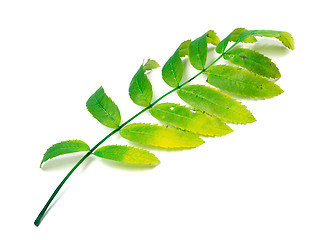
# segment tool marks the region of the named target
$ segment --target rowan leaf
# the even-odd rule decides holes
[[[145,72],[148,71],[155,69],[161,66],[154,60],[150,59],[148,59],[146,63],[143,65],[143,69]]]
[[[186,57],[184,56],[189,55],[189,49],[190,43],[193,41],[189,40],[185,40],[187,41],[182,42],[179,47],[179,53],[180,57]]]
[[[239,68],[230,66],[222,65],[217,65],[212,67],[207,71],[208,75],[208,83],[216,87],[221,89],[238,95],[244,97],[260,98],[261,99],[270,98],[279,95],[284,91],[280,87],[273,82],[268,80],[268,79],[255,74],[249,71]]]
[[[129,95],[133,102],[138,105],[145,107],[146,107],[151,103],[153,95],[152,86],[146,74],[145,73],[144,67],[142,64],[140,67],[132,79],[132,80],[129,87]]]
[[[180,57],[179,51],[179,47],[175,52],[169,59],[163,67],[162,70],[162,75],[163,79],[169,86],[174,88],[178,86],[183,76],[183,63]]]
[[[148,151],[142,149],[136,148],[129,146],[113,145],[109,145],[111,146],[105,146],[100,148],[94,152],[94,155],[106,159],[117,161],[134,164],[140,164],[151,165],[156,164],[160,162],[158,158],[153,154]]]
[[[271,59],[259,53],[249,49],[240,48],[238,49],[234,49],[230,51],[223,56],[224,58],[225,59],[230,61],[236,65],[240,66],[249,70],[250,71],[268,78],[272,78],[276,79],[281,77],[281,75],[277,67],[271,60]]]
[[[70,140],[68,141],[63,141],[59,143],[52,145],[50,148],[49,147],[44,155],[44,156],[40,165],[41,168],[42,166],[42,164],[48,160],[61,155],[72,153],[85,151],[89,151],[90,149],[88,145],[84,142],[80,140]]]
[[[88,110],[93,116],[95,118],[102,124],[108,127],[113,128],[117,128],[119,125],[121,121],[121,117],[120,112],[118,108],[114,102],[108,97],[104,91],[103,87],[101,87],[87,100],[86,105]]]
[[[125,126],[120,132],[120,135],[124,138],[131,141],[146,145],[164,148],[172,149],[176,149],[193,148],[201,145],[204,141],[196,135],[192,133],[184,131],[174,128],[170,128],[165,126],[161,126],[149,124],[141,123],[136,123]]]
[[[205,67],[207,56],[207,33],[205,33],[205,34],[191,42],[189,46],[189,59],[192,66],[198,70],[203,70]]]
[[[244,28],[236,28],[224,39],[217,45],[216,52],[219,53],[223,53],[227,46],[229,42],[234,41],[232,42],[236,42],[236,41],[240,34],[248,30]],[[242,42],[247,43],[252,43],[258,41],[255,39],[256,38],[252,36],[247,38],[243,40],[242,41]]]
[[[192,110],[191,108],[177,104],[171,103],[162,103],[149,110],[152,116],[162,122],[171,126],[192,132],[196,134],[207,136],[222,136],[232,132],[232,129],[228,125],[217,118],[209,115],[200,111]]]
[[[250,123],[255,121],[255,119],[250,111],[246,107],[236,100],[228,95],[221,92],[213,88],[202,85],[189,85],[182,88],[177,91],[179,97],[194,108],[215,116],[227,122],[243,124]]]
[[[209,30],[207,33],[207,43],[210,43],[214,45],[215,46],[217,46],[219,44],[220,40],[216,33],[212,30]]]
[[[266,30],[248,30],[250,31],[246,31],[239,35],[239,36],[236,40],[236,42],[240,42],[243,41],[248,38],[253,36],[268,37],[272,37],[277,39],[281,41],[284,46],[292,50],[294,50],[294,40],[291,35],[290,33],[284,31]]]

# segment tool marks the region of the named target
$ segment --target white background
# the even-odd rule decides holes
[[[327,239],[327,210],[326,115],[326,20],[323,1],[204,1],[70,1],[25,1],[5,0],[0,2],[0,54],[1,154],[0,177],[1,190],[0,205],[0,239],[113,239],[117,240],[136,239],[179,239],[222,239],[226,240],[247,239],[288,239]],[[296,49],[292,52],[284,49],[277,40],[266,40],[254,46],[272,58],[281,71],[282,78],[277,82],[285,92],[276,98],[263,101],[243,101],[253,113],[258,122],[246,125],[232,125],[234,133],[220,138],[205,138],[206,143],[196,149],[172,152],[152,150],[162,162],[155,168],[132,167],[91,157],[86,161],[67,183],[41,224],[37,229],[32,223],[60,181],[78,160],[81,154],[54,159],[40,169],[39,164],[46,149],[53,144],[63,140],[80,139],[93,146],[109,132],[86,111],[85,101],[101,85],[120,108],[122,119],[126,120],[141,109],[129,100],[128,89],[130,80],[144,59],[153,58],[163,65],[182,41],[197,38],[210,29],[214,29],[222,40],[236,27],[251,29],[284,30],[293,34]],[[158,68],[149,75],[157,97],[170,89],[163,82]],[[105,144],[127,143],[117,135],[109,140]],[[155,121],[145,114],[134,122]],[[188,66],[187,77],[197,72]],[[175,101],[177,97],[171,96],[166,101]]]

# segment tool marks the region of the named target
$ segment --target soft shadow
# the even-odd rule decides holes
[[[86,153],[87,152],[83,152],[79,153],[74,153],[72,154],[59,156],[55,158],[49,160],[42,164],[42,170],[47,171],[55,171],[69,169],[73,167]]]
[[[98,158],[98,161],[102,161],[100,162],[107,167],[113,168],[126,171],[134,171],[132,172],[139,171],[146,171],[154,169],[155,167],[159,165],[160,164],[149,165],[133,164],[121,162],[110,160],[106,159]]]
[[[260,39],[260,41],[253,43],[251,49],[253,50],[261,53],[265,55],[267,55],[271,57],[282,57],[290,53],[290,50],[288,49],[284,46],[278,41],[274,39]]]

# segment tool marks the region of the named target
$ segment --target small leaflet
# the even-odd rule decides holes
[[[93,116],[95,118],[102,124],[108,127],[113,128],[117,128],[119,125],[121,121],[121,117],[120,112],[116,104],[108,97],[104,91],[103,87],[100,87],[87,101],[86,105],[88,110]]]
[[[210,43],[214,45],[215,46],[217,46],[219,44],[220,40],[216,33],[212,30],[209,30],[207,33],[207,43]]]
[[[122,162],[133,164],[137,164],[152,165],[157,164],[160,162],[158,158],[153,154],[148,151],[141,149],[129,146],[113,145],[108,145],[110,146],[105,146],[100,148],[94,152],[94,155],[106,159]]]
[[[122,137],[128,140],[138,143],[156,147],[171,149],[180,149],[193,148],[200,145],[205,142],[195,134],[177,129],[164,126],[160,126],[152,124],[140,123],[135,123],[126,126],[119,132]]]
[[[132,80],[129,87],[129,95],[133,102],[138,105],[141,106],[146,107],[151,103],[153,95],[152,86],[146,74],[145,73],[144,67],[145,66],[141,65],[136,73],[132,79]],[[147,69],[152,67],[153,66],[149,67],[148,65]]]
[[[188,55],[189,55],[189,46],[192,41],[191,40],[187,40],[183,42],[182,42],[179,47],[179,55],[180,57],[184,57]]]
[[[283,91],[278,85],[271,81],[266,78],[262,77],[251,72],[240,68],[230,66],[222,65],[216,65],[211,68],[207,71],[208,75],[208,83],[218,88],[243,97],[259,98],[260,99],[270,98],[278,95],[282,93]]]
[[[155,69],[161,66],[154,60],[150,59],[148,59],[146,63],[143,65],[143,69],[145,72],[148,71]]]
[[[169,86],[174,88],[178,86],[183,76],[183,63],[180,57],[179,51],[179,47],[175,52],[169,59],[165,64],[162,69],[162,75],[163,79]]]
[[[203,70],[205,67],[207,56],[207,33],[205,33],[205,34],[191,42],[189,48],[189,59],[191,64],[195,69],[199,70]]]
[[[67,141],[63,141],[59,143],[52,145],[50,148],[49,147],[44,155],[44,156],[40,165],[41,168],[42,166],[42,164],[48,160],[61,155],[72,153],[85,151],[89,151],[90,149],[88,145],[84,142],[80,140],[69,140]]]
[[[271,59],[261,54],[250,49],[238,48],[240,49],[233,49],[224,55],[224,59],[228,60],[234,64],[242,67],[252,72],[263,76],[269,78],[277,79],[281,77],[279,70],[276,65],[271,60]]]
[[[157,105],[149,110],[152,116],[162,122],[171,126],[192,132],[199,135],[208,136],[223,136],[232,132],[233,130],[225,123],[218,118],[209,115],[200,111],[197,111],[185,106],[182,106],[178,104],[170,103],[163,103]]]
[[[240,102],[226,94],[223,93],[213,88],[202,85],[189,85],[182,88],[177,91],[179,97],[184,101],[189,104],[196,109],[203,111],[207,113],[215,116],[225,121],[232,123],[244,124],[249,123],[256,121],[254,117],[250,111],[243,105]]]

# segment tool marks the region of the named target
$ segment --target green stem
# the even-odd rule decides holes
[[[190,82],[201,74],[207,70],[220,59],[224,56],[223,55],[233,48],[237,43],[234,43],[229,49],[225,51],[216,59],[208,66],[202,70],[194,76],[182,84],[169,91],[165,94],[160,97],[148,106],[143,109],[136,114],[132,117],[123,123],[117,128],[115,129],[106,136],[100,141],[88,152],[80,159],[61,182],[55,190],[43,208],[34,222],[35,226],[39,226],[47,210],[51,203],[62,187],[75,170],[83,163],[85,159],[89,156],[104,142],[110,137],[121,130],[126,125],[144,112],[151,108],[161,100],[173,92],[181,88]]]

